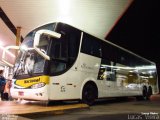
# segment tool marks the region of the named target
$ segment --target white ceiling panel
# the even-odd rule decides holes
[[[12,22],[16,27],[21,25],[22,29],[21,33],[23,37],[32,29],[43,24],[50,22],[60,21],[68,23],[85,31],[92,34],[98,36],[96,37],[104,38],[114,25],[118,19],[130,4],[133,0],[24,0],[0,0],[0,4],[2,8]]]

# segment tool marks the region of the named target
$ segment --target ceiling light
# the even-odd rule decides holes
[[[0,38],[0,46],[3,46],[4,44]]]
[[[15,58],[15,55],[11,52],[8,50],[7,49],[6,53]],[[0,46],[0,49],[4,50],[5,48],[2,46]]]

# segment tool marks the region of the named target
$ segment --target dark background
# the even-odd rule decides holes
[[[160,50],[160,2],[159,0],[134,0],[130,7],[128,9],[124,14],[122,17],[112,30],[106,37],[106,39],[127,49],[128,49],[133,52],[156,63],[157,68],[158,72],[157,71],[159,78],[160,76]],[[160,85],[160,79],[159,81],[159,87]]]

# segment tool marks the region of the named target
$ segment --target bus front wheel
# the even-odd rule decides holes
[[[94,104],[96,97],[97,99],[97,87],[93,84],[86,84],[83,89],[82,96],[82,102],[89,105],[93,105],[93,102]]]

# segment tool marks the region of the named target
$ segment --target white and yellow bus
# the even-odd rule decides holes
[[[44,25],[35,29],[28,34],[24,39],[20,47],[20,51],[18,55],[17,59],[14,65],[14,73],[12,84],[11,93],[12,97],[16,99],[18,98],[30,100],[48,101],[67,100],[80,100],[89,105],[93,104],[95,100],[99,98],[118,97],[123,97],[134,96],[138,98],[148,99],[150,95],[158,92],[158,83],[157,78],[156,67],[155,63],[150,61],[135,54],[129,51],[106,40],[102,40],[72,26],[59,22]],[[5,54],[4,50],[3,59]],[[12,64],[8,63],[11,66],[13,66]],[[4,59],[3,60],[7,63]]]

